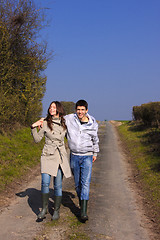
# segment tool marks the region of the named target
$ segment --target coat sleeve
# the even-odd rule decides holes
[[[37,133],[37,128],[35,128],[31,129],[31,131],[33,138],[36,143],[40,142],[41,140],[44,136],[45,130],[44,129],[44,125]]]
[[[97,154],[99,151],[99,145],[98,130],[98,125],[96,122],[95,127],[95,133],[93,137],[92,136],[93,146],[93,155],[96,156],[97,156]]]

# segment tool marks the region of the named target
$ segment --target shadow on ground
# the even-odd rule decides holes
[[[24,197],[28,197],[28,204],[29,206],[35,214],[36,215],[38,215],[40,211],[40,208],[42,208],[41,191],[38,190],[34,188],[29,188],[22,192],[16,193],[16,196],[23,198]],[[62,204],[65,207],[69,208],[70,210],[77,218],[79,221],[80,214],[80,210],[75,204],[72,199],[76,197],[75,196],[73,193],[65,191],[63,191]],[[50,189],[50,196],[48,206],[49,212],[52,217],[54,210],[54,190],[52,189]]]

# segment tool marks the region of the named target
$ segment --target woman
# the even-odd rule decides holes
[[[56,101],[52,101],[48,109],[48,114],[43,123],[43,127],[37,132],[37,128],[35,127],[40,127],[41,123],[40,120],[32,124],[31,129],[34,140],[37,144],[45,135],[45,144],[42,152],[41,159],[41,172],[42,180],[41,184],[42,198],[42,209],[38,216],[39,219],[44,219],[46,212],[47,214],[49,195],[49,188],[51,176],[55,177],[54,178],[54,194],[55,198],[54,205],[54,213],[51,220],[55,220],[59,219],[59,211],[61,203],[62,197],[62,184],[63,174],[67,178],[71,176],[71,172],[68,159],[67,154],[64,143],[64,139],[66,132],[66,127],[64,117],[63,119],[64,114],[64,110],[60,102]]]

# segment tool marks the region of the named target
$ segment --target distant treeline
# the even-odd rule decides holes
[[[75,103],[71,101],[70,102],[68,101],[61,101],[62,104],[64,108],[65,112],[65,114],[68,114],[76,112],[75,111]]]
[[[149,103],[143,104],[139,106],[134,106],[133,109],[133,119],[136,121],[140,121],[146,125],[147,126],[151,126],[158,127],[159,129],[160,125],[160,102],[151,102]]]

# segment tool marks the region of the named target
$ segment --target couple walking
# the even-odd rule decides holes
[[[85,222],[88,218],[87,213],[87,205],[89,198],[89,190],[91,178],[92,164],[96,159],[99,148],[98,144],[99,140],[97,135],[98,129],[98,125],[94,117],[90,116],[88,113],[88,103],[84,100],[79,100],[76,104],[75,108],[76,112],[65,116],[64,110],[62,104],[56,100],[49,105],[47,117],[32,124],[31,127],[32,134],[35,142],[39,142],[45,135],[45,144],[42,151],[41,160],[41,175],[42,209],[37,217],[42,220],[47,212],[49,196],[49,188],[51,176],[53,176],[54,184],[54,213],[51,220],[55,220],[59,219],[59,213],[62,197],[62,185],[63,175],[67,178],[71,176],[71,171],[74,177],[75,185],[81,211],[81,221]],[[70,166],[68,159],[64,143],[64,137],[67,136],[68,143],[70,150]],[[37,132],[37,127],[41,129]]]

